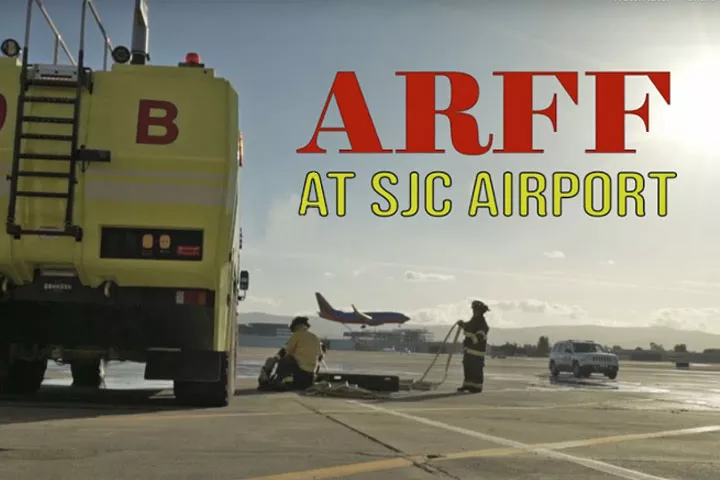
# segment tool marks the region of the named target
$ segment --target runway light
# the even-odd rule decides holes
[[[112,51],[111,55],[114,61],[121,64],[127,63],[131,59],[131,54],[130,50],[126,47],[122,46],[116,46]]]
[[[17,57],[20,53],[21,49],[17,41],[13,39],[6,39],[1,43],[0,49],[5,56],[12,58]]]

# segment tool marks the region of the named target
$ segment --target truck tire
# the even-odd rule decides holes
[[[217,381],[211,382],[174,381],[174,395],[177,403],[184,406],[199,407],[225,407],[229,405],[230,401],[234,395],[235,365],[235,347],[231,352],[227,352],[221,355],[220,376]]]
[[[552,377],[558,377],[560,372],[556,365],[554,361],[551,361],[549,367],[550,373]]]
[[[607,373],[607,378],[610,378],[608,379],[613,380],[617,378],[618,372],[619,371],[615,370]]]
[[[104,373],[102,368],[100,359],[82,359],[71,361],[71,370],[73,381],[72,386],[74,387],[99,388],[102,384],[104,377]]]
[[[33,395],[39,390],[43,382],[47,366],[47,359],[33,360],[14,359],[2,358],[4,365],[0,365],[0,393],[11,395]]]
[[[573,374],[575,378],[581,378],[583,374],[583,373],[578,362],[573,362]]]

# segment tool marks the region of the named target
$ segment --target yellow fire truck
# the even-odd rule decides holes
[[[0,167],[5,169],[8,181],[0,183],[0,208],[7,210],[6,235],[0,235],[0,394],[32,395],[42,386],[48,360],[70,365],[74,386],[101,388],[106,361],[145,362],[145,379],[173,380],[176,400],[185,405],[226,406],[234,392],[237,336],[236,308],[248,287],[248,272],[238,270],[242,234],[238,222],[238,185],[242,161],[242,138],[238,128],[238,94],[227,80],[218,77],[192,52],[177,66],[149,66],[147,1],[136,0],[131,50],[122,46],[113,48],[91,0],[82,0],[79,58],[74,59],[40,0],[28,0],[24,47],[12,38],[3,42],[0,63]],[[55,63],[34,65],[27,61],[31,14],[38,8],[55,34]],[[105,41],[104,70],[93,71],[84,64],[86,13],[94,15]],[[56,62],[60,46],[69,58],[68,66]],[[115,63],[107,70],[108,52]]]

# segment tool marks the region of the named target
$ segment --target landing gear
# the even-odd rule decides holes
[[[71,361],[71,370],[73,381],[73,386],[76,387],[99,388],[103,383],[105,372],[104,364],[101,359],[77,359]]]
[[[30,360],[15,358],[11,358],[9,347],[0,347],[0,394],[19,395],[33,395],[38,391],[43,381],[47,366],[47,359],[43,358]]]

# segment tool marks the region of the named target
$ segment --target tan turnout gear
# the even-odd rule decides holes
[[[303,390],[312,386],[319,363],[323,354],[322,343],[316,335],[309,331],[310,326],[307,317],[295,317],[290,326],[292,334],[286,344],[275,357],[278,361],[276,373],[272,382],[273,388]]]
[[[305,324],[296,326],[293,332],[285,347],[286,354],[294,357],[298,364],[299,368],[308,373],[313,373],[317,370],[319,359],[323,355],[321,342],[315,334],[309,331],[308,327]]]

